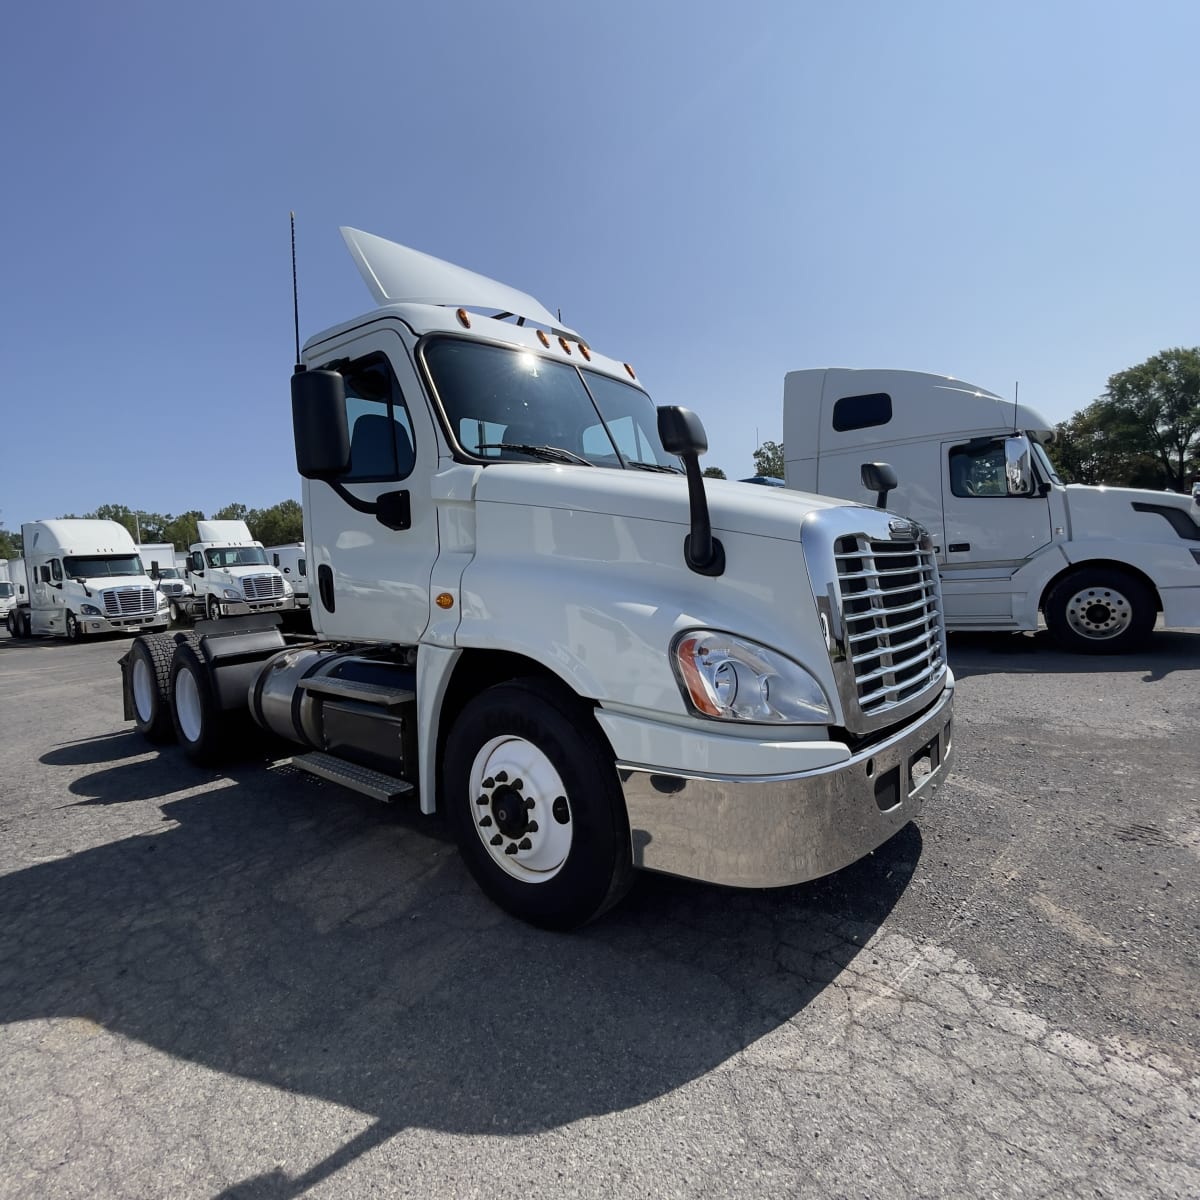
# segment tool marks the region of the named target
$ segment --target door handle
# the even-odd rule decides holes
[[[968,541],[967,543],[953,543],[948,545],[948,552],[952,553],[969,551],[971,549],[971,545]]]
[[[321,602],[326,611],[331,613],[335,611],[335,601],[333,576],[331,567],[325,563],[318,567],[318,585]]]

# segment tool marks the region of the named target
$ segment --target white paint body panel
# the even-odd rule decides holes
[[[863,462],[886,461],[895,468],[900,484],[888,497],[888,508],[914,517],[935,535],[948,628],[1036,630],[1045,590],[1066,568],[1090,562],[1114,563],[1143,573],[1156,588],[1162,602],[1164,623],[1174,628],[1200,625],[1200,567],[1191,552],[1200,542],[1181,537],[1161,513],[1136,511],[1135,502],[1180,510],[1200,529],[1200,506],[1175,494],[1132,489],[1053,485],[1044,497],[955,497],[949,481],[949,450],[974,438],[1002,438],[1015,428],[1048,437],[1051,426],[1036,410],[1014,404],[985,389],[947,377],[901,370],[850,370],[834,368],[789,372],[784,384],[784,435],[787,485],[868,503],[869,494],[860,481]],[[838,432],[833,427],[833,408],[840,398],[886,392],[892,399],[892,419],[885,425]]]

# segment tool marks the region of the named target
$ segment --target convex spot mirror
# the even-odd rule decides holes
[[[345,387],[342,375],[336,371],[322,370],[305,371],[299,369],[291,378],[293,427],[298,474],[307,479],[332,479],[344,473],[350,465],[350,442],[345,403]]]

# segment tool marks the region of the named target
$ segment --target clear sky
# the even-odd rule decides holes
[[[834,3],[412,3],[342,0],[335,4],[67,0],[8,7],[2,55],[0,521],[5,527],[114,502],[164,514],[298,498],[287,398],[293,348],[288,210],[297,211],[302,338],[371,307],[336,227],[348,223],[459,263],[532,293],[603,352],[632,362],[656,401],[694,407],[709,429],[709,464],[748,476],[757,439],[780,439],[784,371],[819,365],[910,367],[958,376],[1038,407],[1057,422],[1101,394],[1108,376],[1169,346],[1200,344],[1200,4],[968,0]]]

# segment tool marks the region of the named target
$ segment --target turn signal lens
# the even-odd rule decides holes
[[[437,595],[435,602],[439,608],[446,610],[453,607],[454,601],[452,594],[443,592]]]

